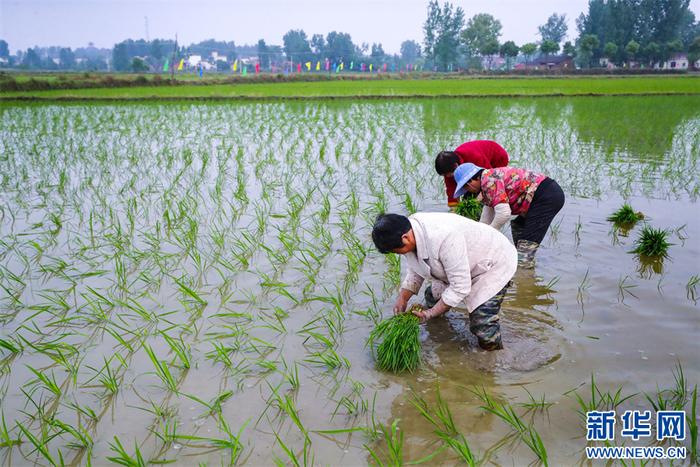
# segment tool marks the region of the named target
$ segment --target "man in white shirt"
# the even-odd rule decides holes
[[[488,350],[502,349],[498,312],[508,285],[517,268],[517,252],[503,234],[488,226],[451,213],[416,213],[409,217],[396,214],[384,214],[379,216],[374,225],[372,235],[376,248],[383,253],[391,252],[403,255],[407,262],[408,271],[402,283],[394,308],[394,313],[405,312],[409,299],[418,292],[425,279],[431,280],[431,294],[437,301],[428,309],[414,313],[424,322],[434,317],[441,315],[451,308],[466,308],[470,318],[470,331],[477,337],[482,348]]]

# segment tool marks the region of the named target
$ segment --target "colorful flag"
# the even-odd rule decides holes
[[[330,61],[327,59],[326,58],[325,65],[325,70],[328,71],[330,70]]]
[[[351,61],[350,68],[350,70],[353,70],[354,66],[354,61]]]
[[[320,61],[317,61],[316,67],[316,71],[320,71]]]
[[[260,71],[260,65],[261,64],[257,63],[255,65],[255,72],[257,75]]]
[[[300,73],[301,73],[302,69],[302,67],[301,63],[298,63],[297,66],[297,72]]]
[[[373,69],[373,65],[371,62],[369,65],[369,72],[372,73]]]
[[[182,71],[183,69],[184,63],[184,59],[181,59],[178,65],[177,69],[178,71]]]
[[[387,70],[387,65],[385,62],[383,65],[383,71],[386,72]]]
[[[340,71],[342,71],[344,68],[344,62],[341,61],[340,65],[339,66]]]
[[[233,72],[236,72],[238,67],[238,60],[236,59],[233,64],[232,68]]]
[[[242,65],[241,67],[242,71],[242,76],[246,76],[247,74],[247,67],[246,65]]]
[[[366,69],[366,65],[367,64],[363,63],[361,65],[361,70],[363,73]]]
[[[169,68],[169,61],[167,58],[165,62],[164,61],[163,70],[165,72],[167,72]]]
[[[310,72],[311,68],[312,63],[310,62],[306,62],[305,65],[307,69],[308,72],[309,70]]]

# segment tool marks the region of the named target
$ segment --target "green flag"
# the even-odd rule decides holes
[[[169,67],[169,61],[167,58],[163,66],[163,71],[166,72],[168,71]]]
[[[242,68],[242,74],[243,76],[247,75],[247,67],[245,64]]]

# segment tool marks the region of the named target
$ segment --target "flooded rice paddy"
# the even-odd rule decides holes
[[[418,407],[434,413],[442,400],[455,420],[448,437],[466,442],[476,461],[501,465],[523,465],[545,461],[552,465],[585,462],[586,431],[581,407],[649,410],[659,394],[690,411],[691,390],[700,380],[700,283],[700,223],[698,216],[700,137],[700,97],[498,99],[235,104],[5,105],[0,108],[0,458],[5,465],[65,463],[69,465],[163,463],[349,465],[425,461],[431,464],[456,464],[469,457],[440,436]],[[511,153],[511,164],[544,172],[561,184],[568,200],[541,247],[534,272],[518,272],[502,308],[503,352],[480,352],[463,316],[452,312],[422,327],[423,365],[415,374],[393,375],[376,371],[365,341],[376,320],[389,316],[402,271],[399,259],[374,252],[369,233],[374,216],[384,211],[446,210],[442,180],[433,173],[434,154],[470,139],[496,139]],[[605,218],[625,202],[644,213],[648,224],[668,230],[672,246],[665,262],[650,264],[629,253],[644,222],[627,232],[616,231]],[[517,429],[484,408],[511,408],[527,428]],[[538,435],[546,452],[527,444]]]

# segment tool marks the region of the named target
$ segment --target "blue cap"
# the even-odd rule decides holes
[[[459,198],[467,191],[465,186],[479,170],[483,170],[483,168],[476,165],[472,163],[465,163],[458,166],[454,171],[453,176],[456,182],[456,188],[454,193],[453,198]]]

